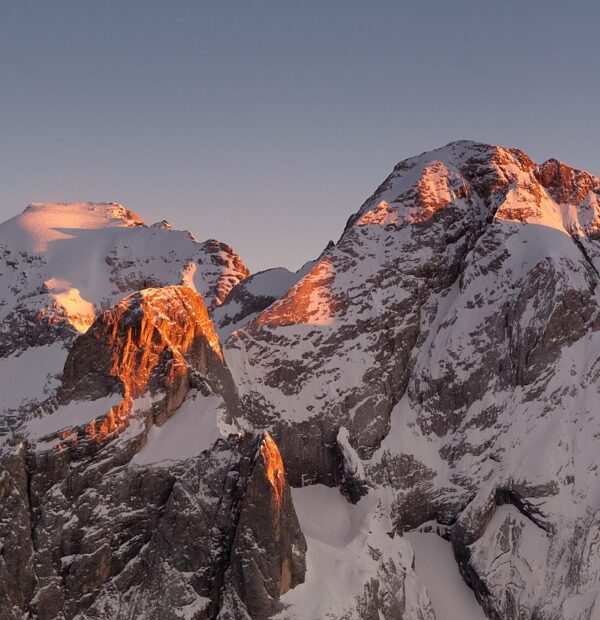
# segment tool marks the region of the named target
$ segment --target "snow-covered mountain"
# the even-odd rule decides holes
[[[218,306],[233,287],[250,273],[229,245],[213,240],[198,243],[189,232],[172,230],[167,221],[148,226],[134,213],[115,203],[42,204],[33,202],[19,215],[0,225],[0,253],[2,257],[2,271],[0,275],[0,318],[2,325],[0,336],[0,354],[4,356],[45,340],[53,341],[59,331],[84,333],[99,312],[111,306],[128,293],[146,288],[184,283],[194,287],[202,294],[210,308]],[[51,333],[42,334],[37,324],[52,325]]]
[[[250,276],[230,247],[215,241],[201,243],[164,225],[148,227],[119,204],[34,205],[0,227],[1,336],[0,618],[348,618],[589,620],[600,616],[599,499],[595,456],[600,434],[600,292],[600,179],[552,159],[538,166],[519,150],[461,141],[401,162],[348,222],[339,240],[295,274],[278,268]]]
[[[229,245],[213,240],[198,243],[189,232],[172,230],[166,221],[147,227],[135,213],[115,203],[42,204],[33,203],[17,216],[0,225],[0,401],[5,411],[0,427],[17,424],[22,416],[17,410],[34,405],[48,396],[56,385],[55,376],[61,372],[70,345],[75,337],[88,329],[98,315],[132,292],[154,287],[183,284],[189,285],[200,293],[210,309],[217,308],[232,288],[250,273]],[[9,415],[9,411],[17,411],[16,416]]]

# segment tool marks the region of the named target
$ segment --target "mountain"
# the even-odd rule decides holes
[[[2,272],[0,276],[0,318],[3,328],[0,334],[0,353],[4,356],[32,345],[52,342],[58,337],[72,336],[86,331],[100,311],[108,308],[128,293],[151,287],[185,283],[193,285],[205,298],[210,308],[218,306],[233,287],[250,273],[240,259],[228,245],[212,240],[199,243],[187,232],[173,231],[166,221],[148,227],[135,213],[115,203],[42,204],[33,202],[18,216],[0,225],[0,246],[2,250]]]
[[[153,287],[188,284],[202,295],[209,309],[217,308],[232,288],[248,275],[248,270],[229,245],[213,240],[198,243],[189,232],[172,230],[166,221],[148,227],[138,216],[116,203],[34,204],[28,206],[23,213],[0,225],[0,405],[4,410],[0,426],[13,428],[20,423],[22,409],[34,407],[48,396],[57,385],[56,377],[62,370],[69,346],[80,333],[85,333],[98,315],[130,293]],[[35,373],[35,381],[28,380],[23,373]]]
[[[600,179],[553,159],[538,165],[521,151],[463,140],[401,162],[348,221],[339,240],[296,273],[278,268],[251,275],[228,245],[213,241],[202,244],[164,224],[147,227],[131,212],[116,204],[34,205],[0,227],[0,379],[0,618],[181,618],[482,619],[589,620],[599,616],[600,563],[596,551],[600,530],[596,455],[600,426],[597,410],[600,387]]]

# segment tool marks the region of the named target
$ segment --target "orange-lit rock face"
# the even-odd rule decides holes
[[[279,450],[277,446],[269,434],[265,433],[260,446],[260,453],[266,472],[267,477],[273,489],[276,505],[281,508],[285,486],[285,475],[283,463]]]
[[[87,434],[97,440],[109,436],[126,424],[134,400],[148,391],[164,390],[173,409],[184,399],[188,387],[189,366],[204,373],[211,360],[223,361],[219,342],[202,299],[193,289],[182,285],[157,289],[148,289],[129,296],[100,316],[87,333],[76,340],[66,362],[63,377],[64,392],[67,398],[99,397],[116,391],[123,393],[123,400],[109,411],[101,422],[91,421],[87,427]]]
[[[536,171],[536,175],[540,182],[547,190],[552,197],[559,203],[580,203],[590,191],[600,191],[600,184],[599,179],[586,172],[572,168],[560,161],[555,159],[550,159],[540,166]]]
[[[426,166],[416,186],[415,204],[411,210],[409,220],[415,222],[422,222],[428,220],[438,211],[468,195],[468,189],[462,177],[456,172],[451,170],[442,162],[434,161]]]
[[[301,323],[313,325],[326,325],[331,323],[335,314],[341,305],[339,298],[332,292],[331,287],[335,277],[334,267],[330,258],[324,256],[307,275],[280,300],[259,315],[255,321],[256,325],[280,326],[293,325]]]
[[[108,335],[108,346],[111,352],[112,363],[109,374],[120,379],[123,384],[126,397],[136,398],[145,392],[151,375],[166,350],[173,356],[168,373],[171,382],[186,372],[186,357],[200,338],[205,338],[215,353],[222,359],[219,342],[201,297],[188,287],[168,287],[164,289],[150,289],[131,296],[103,315],[103,325],[102,336]]]

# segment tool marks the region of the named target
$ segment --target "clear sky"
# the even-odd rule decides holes
[[[320,252],[329,239],[338,239],[346,220],[401,159],[463,137],[522,148],[537,162],[553,156],[600,175],[600,3],[596,1],[352,1],[179,1],[28,2],[0,2],[0,220],[20,212],[30,201],[117,200],[151,223],[164,218],[204,239],[214,237],[230,243],[253,271],[281,264],[294,269]]]

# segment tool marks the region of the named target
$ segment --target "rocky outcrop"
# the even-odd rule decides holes
[[[201,297],[189,287],[181,286],[145,290],[127,297],[116,306],[104,312],[87,332],[76,340],[67,358],[63,374],[63,385],[58,396],[60,403],[75,399],[93,399],[117,392],[123,396],[123,401],[114,407],[97,429],[95,424],[88,429],[91,436],[105,436],[116,431],[126,420],[134,400],[147,393],[161,395],[162,402],[156,408],[155,423],[162,423],[179,407],[193,381],[205,380],[207,387],[224,394],[233,402],[235,391],[225,368],[219,342]]]
[[[202,273],[199,282],[207,281],[211,283],[204,294],[210,301],[209,309],[213,310],[222,304],[230,292],[251,274],[240,257],[236,254],[231,246],[218,240],[210,239],[200,244],[199,250],[206,256],[198,261],[199,269]]]
[[[277,445],[266,432],[259,443],[254,468],[249,479],[243,499],[227,573],[224,598],[218,618],[228,620],[246,617],[253,618],[268,618],[284,608],[278,599],[292,588],[303,582],[306,569],[305,563],[306,543],[297,519],[282,460]]]
[[[67,358],[52,415],[58,415],[66,407],[75,408],[105,397],[113,397],[117,404],[87,420],[69,424],[67,419],[58,429],[47,432],[39,432],[35,442],[36,449],[29,457],[31,471],[35,473],[32,487],[36,496],[42,495],[65,476],[69,477],[76,466],[93,472],[89,465],[96,458],[103,460],[105,466],[126,464],[145,443],[151,426],[164,424],[183,402],[190,389],[195,388],[206,394],[215,394],[223,400],[224,415],[231,419],[238,405],[236,389],[223,360],[219,342],[201,297],[189,287],[180,286],[146,290],[127,297],[113,308],[104,312],[87,332],[76,339]],[[82,474],[78,479],[79,488],[95,485],[96,473],[89,480]],[[124,434],[122,440],[105,453],[102,446]],[[21,433],[27,441],[27,424]]]

